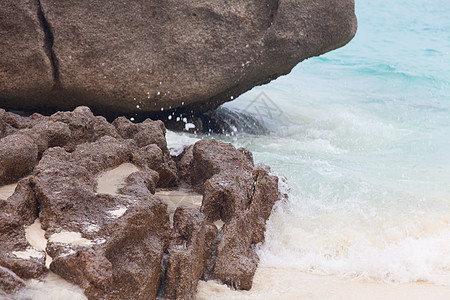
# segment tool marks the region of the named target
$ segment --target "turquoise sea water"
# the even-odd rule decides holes
[[[380,282],[410,282],[421,281],[450,286],[450,11],[450,0],[357,0],[356,9],[359,23],[358,34],[347,46],[322,56],[303,61],[291,73],[264,86],[256,88],[224,106],[229,110],[252,115],[260,120],[270,133],[263,135],[251,135],[237,131],[236,135],[215,137],[249,149],[254,153],[255,160],[271,166],[274,171],[286,176],[291,190],[289,200],[278,205],[269,221],[265,244],[260,247],[261,265],[267,267],[290,267],[302,272],[332,275],[347,278],[362,278]],[[196,138],[208,137],[169,133],[169,142],[176,144]]]

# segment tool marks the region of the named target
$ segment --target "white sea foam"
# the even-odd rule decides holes
[[[30,300],[28,299],[37,300],[87,300],[81,288],[68,282],[57,275],[51,272],[47,276],[41,279],[34,279],[27,281],[27,287],[14,295],[14,299],[19,300]]]
[[[197,300],[203,300],[216,299],[221,300],[240,299],[261,299],[274,300],[283,299],[292,300],[296,299],[315,300],[321,300],[325,299],[336,300],[358,300],[362,299],[371,300],[421,300],[425,299],[442,300],[447,300],[450,293],[450,287],[438,286],[421,282],[398,284],[385,284],[358,279],[346,279],[333,276],[318,275],[302,272],[294,268],[270,267],[259,267],[256,272],[251,291],[239,291],[231,289],[217,281],[199,282]]]
[[[193,129],[197,127],[192,123],[186,123],[185,126],[185,130],[188,131],[191,129]]]
[[[175,148],[171,148],[169,149],[171,157],[172,156],[178,156],[183,153],[183,152],[185,148],[184,146],[179,146]]]
[[[262,265],[273,267],[296,267],[299,271],[320,274],[355,277],[384,282],[398,282],[402,283],[418,281],[423,281],[450,286],[450,213],[432,212],[405,212],[400,210],[380,208],[369,209],[358,206],[351,208],[338,204],[327,206],[320,204],[295,204],[296,198],[292,196],[291,202],[280,205],[275,210],[268,223],[266,242],[259,250]]]

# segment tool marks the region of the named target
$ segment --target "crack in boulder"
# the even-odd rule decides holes
[[[35,0],[37,1],[38,13],[37,11],[39,21],[42,27],[45,36],[44,41],[45,52],[49,58],[52,68],[53,75],[54,81],[53,90],[57,90],[61,89],[61,84],[59,70],[59,63],[55,53],[53,49],[54,41],[54,37],[52,29],[44,13],[41,2],[40,0]]]

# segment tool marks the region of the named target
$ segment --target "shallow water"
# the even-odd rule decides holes
[[[169,132],[169,144],[175,146],[201,138],[215,137],[252,150],[256,161],[270,165],[272,169],[287,176],[291,190],[289,200],[278,205],[269,220],[265,244],[260,246],[261,268],[279,273],[287,286],[273,288],[299,291],[305,287],[289,280],[290,274],[279,271],[288,268],[300,276],[319,275],[341,280],[351,286],[356,282],[370,282],[390,290],[391,285],[421,283],[415,286],[424,289],[450,286],[450,155],[450,17],[450,2],[441,0],[417,0],[407,1],[367,0],[357,2],[359,29],[355,39],[343,48],[301,63],[290,74],[262,87],[256,88],[223,107],[234,112],[252,115],[270,132],[266,135],[251,135],[238,128],[227,136],[175,134]],[[251,297],[252,292],[235,292],[243,298]],[[322,290],[303,299],[320,298]],[[268,279],[263,283],[270,287],[273,282]],[[407,288],[398,290],[409,295]]]

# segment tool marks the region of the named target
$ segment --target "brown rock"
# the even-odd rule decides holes
[[[146,167],[155,170],[159,169],[164,160],[164,156],[162,150],[155,144],[151,144],[141,148],[133,153],[133,162],[138,165],[142,167]]]
[[[31,172],[38,161],[38,147],[30,137],[22,134],[13,134],[0,139],[0,185],[13,183],[26,176]]]
[[[106,240],[88,247],[76,247],[74,254],[67,254],[67,247],[57,243],[52,243],[48,246],[49,254],[55,257],[50,269],[64,278],[81,286],[89,299],[107,298],[112,299],[155,299],[161,274],[161,262],[163,253],[167,243],[169,229],[168,218],[164,206],[156,200],[149,199],[129,208],[124,216],[114,220],[103,219],[101,229],[95,234],[91,234],[91,239],[96,236],[98,242],[99,238]]]
[[[164,299],[194,299],[197,291],[198,280],[203,276],[205,270],[207,258],[211,255],[211,249],[212,243],[217,233],[216,227],[206,223],[203,215],[197,209],[177,207],[174,216],[174,229],[170,246],[168,251],[169,255],[164,287]]]
[[[187,183],[191,183],[191,165],[193,158],[193,145],[191,145],[184,148],[182,153],[178,156],[174,156],[174,160],[176,163],[178,171],[178,176],[180,180]]]
[[[264,240],[265,224],[269,216],[275,201],[279,200],[278,181],[277,177],[269,175],[269,170],[262,167],[254,167],[252,155],[248,150],[241,148],[236,150],[232,145],[210,140],[203,140],[195,144],[193,149],[192,174],[192,182],[197,184],[196,188],[203,191],[203,200],[201,210],[209,222],[220,220],[225,222],[215,246],[215,255],[209,262],[207,278],[216,278],[237,289],[250,289],[255,271],[259,260],[254,246]]]
[[[247,217],[251,218],[252,222],[251,226],[252,228],[252,243],[256,244],[264,241],[264,234],[266,227],[266,222],[270,216],[273,207],[276,201],[280,200],[280,192],[278,188],[278,183],[279,179],[276,175],[271,175],[269,167],[256,167],[253,173],[254,181],[255,181],[253,193],[248,211],[252,215]]]
[[[112,280],[113,274],[111,262],[101,255],[96,255],[90,248],[84,251],[80,250],[75,255],[65,256],[59,256],[54,259],[51,266],[52,270],[63,278],[78,285],[84,289],[85,289],[85,294],[91,299],[100,299],[104,297],[106,292],[113,284]],[[51,245],[48,251],[51,251]]]
[[[167,147],[167,143],[165,138],[166,130],[162,121],[153,121],[148,119],[141,123],[135,124],[123,117],[118,117],[113,123],[121,137],[125,139],[133,139],[142,150],[135,155],[134,159],[140,164],[145,164],[150,168],[155,169],[159,174],[159,180],[157,186],[163,188],[176,186],[179,182],[176,165],[171,158]],[[157,146],[161,151],[161,155],[158,150],[154,148],[153,144]],[[160,158],[163,163],[158,163]]]
[[[159,174],[155,171],[151,169],[146,169],[145,171],[141,171],[133,173],[126,178],[126,185],[118,191],[122,194],[132,196],[147,196],[150,194],[154,194],[156,191],[157,184],[159,180]]]
[[[71,151],[75,149],[76,145],[87,142],[93,142],[104,136],[109,136],[117,138],[119,137],[117,132],[112,124],[109,124],[104,117],[95,117],[89,108],[84,106],[76,108],[73,112],[58,112],[50,116],[50,120],[67,124],[71,132],[71,141],[65,146],[66,150]]]
[[[176,163],[172,160],[168,152],[163,156],[164,162],[157,171],[158,171],[159,175],[158,187],[163,188],[174,187],[178,185],[179,181]]]
[[[265,224],[269,216],[275,201],[279,200],[278,183],[278,178],[268,174],[268,170],[261,168],[254,169],[254,183],[253,192],[248,199],[248,207],[240,210],[235,210],[235,214],[231,218],[224,226],[221,239],[217,247],[217,253],[213,273],[213,277],[219,279],[223,282],[235,288],[249,290],[251,287],[254,274],[259,260],[255,250],[255,245],[264,240]],[[237,183],[229,180],[224,183],[224,185]]]
[[[116,167],[123,163],[131,161],[133,152],[136,148],[134,143],[131,141],[118,139],[108,136],[103,136],[98,141],[90,143],[84,143],[77,146],[71,157],[71,161],[85,167],[89,172],[96,173],[111,168]]]
[[[251,225],[251,218],[254,217],[247,213],[242,213],[234,217],[231,221],[223,226],[222,235],[217,247],[217,252],[212,277],[220,280],[224,283],[236,289],[250,290],[252,286],[253,277],[256,270],[259,259],[255,251],[255,244],[253,244],[251,239],[253,232]]]
[[[0,211],[4,216],[8,215],[18,217],[18,224],[25,226],[28,226],[34,223],[35,220],[38,216],[38,204],[35,198],[34,192],[31,185],[30,177],[26,177],[18,182],[16,188],[14,192],[9,198],[4,200],[0,199]]]
[[[54,147],[59,146],[63,147],[69,141],[71,136],[71,132],[69,128],[65,123],[60,122],[46,121],[42,121],[44,122],[39,122],[34,126],[32,128],[20,130],[20,133],[27,135],[32,138],[38,147],[39,158],[41,157],[44,151],[50,147]]]
[[[0,139],[7,135],[6,132],[6,127],[7,125],[4,119],[5,117],[5,110],[1,109],[0,110]]]
[[[113,295],[118,295],[118,299],[154,299],[158,291],[161,275],[161,263],[164,251],[168,247],[169,229],[169,218],[165,206],[154,198],[150,198],[154,200],[148,199],[141,207],[131,210],[129,214],[124,216],[124,226],[119,226],[125,230],[118,231],[116,225],[107,227],[114,234],[110,242],[106,244],[105,254],[108,260],[112,262],[114,271],[114,290]]]
[[[2,296],[1,293],[2,290],[6,292],[7,293],[12,293],[25,286],[27,284],[22,279],[13,272],[10,270],[6,268],[0,266],[0,296]]]
[[[133,153],[133,157],[132,159],[135,164],[144,168],[149,168],[158,171],[158,178],[157,187],[165,188],[177,186],[179,182],[176,166],[176,164],[169,155],[168,151],[164,152],[155,144],[151,144],[141,148]]]
[[[31,225],[38,215],[38,205],[35,198],[33,190],[30,184],[30,178],[25,178],[19,182],[13,195],[6,200],[0,200],[0,266],[7,268],[22,278],[26,279],[39,277],[47,271],[44,264],[45,253],[41,251],[33,250],[27,241],[25,235],[25,227]],[[26,259],[26,253],[30,253],[31,250],[33,255]]]
[[[103,117],[95,117],[87,107],[80,107],[71,112],[61,112],[48,117],[36,114],[28,118],[0,111],[0,121],[7,135],[0,140],[0,158],[8,163],[0,165],[0,170],[14,171],[15,164],[28,167],[27,171],[17,172],[14,178],[31,174],[19,182],[14,194],[7,199],[0,200],[0,267],[8,269],[22,279],[36,278],[47,272],[44,262],[46,253],[53,259],[50,269],[67,280],[81,286],[89,299],[154,299],[160,289],[165,299],[191,299],[195,297],[198,279],[217,279],[237,289],[250,289],[258,261],[254,246],[264,240],[265,223],[275,202],[279,199],[278,178],[271,175],[269,169],[261,166],[255,167],[251,153],[244,148],[236,149],[231,144],[210,140],[201,141],[187,148],[174,160],[170,156],[165,139],[165,129],[162,123],[149,120],[136,125],[123,118],[118,118],[111,125]],[[201,209],[177,207],[171,232],[167,205],[154,196],[156,188],[178,185],[179,177],[194,182],[198,190],[204,191]],[[96,193],[96,178],[102,172],[131,161],[140,169],[127,177],[124,186],[114,195]],[[48,241],[46,251],[33,250],[25,237],[25,230],[38,216]],[[21,287],[20,280],[0,268],[0,282],[6,291]],[[219,230],[212,222],[222,220],[226,224]],[[75,237],[73,241],[57,238],[62,235]],[[38,151],[43,155],[36,166]],[[164,260],[167,267],[163,275]]]
[[[107,121],[105,117],[99,116],[97,116],[91,120],[88,126],[88,140],[89,142],[93,142],[99,140],[101,137],[106,136],[110,136],[116,138],[120,138],[120,137],[117,131],[113,125]]]
[[[249,161],[245,151],[236,149],[232,144],[228,144],[217,140],[202,140],[194,144],[193,150],[192,171],[191,177],[192,179],[192,184],[196,190],[201,192],[203,189],[203,185],[205,181],[223,170],[236,171],[242,171],[251,172],[253,168],[253,161]]]
[[[241,211],[247,210],[250,204],[254,185],[254,181],[251,173],[247,172],[232,170],[234,171],[225,171],[218,173],[204,183],[204,195],[201,210],[205,215],[209,222],[213,222],[217,220],[228,222]]]
[[[36,120],[34,117],[38,115],[42,117],[44,117],[42,115],[38,114],[33,114],[32,116],[28,117],[23,116],[10,112],[6,112],[5,115],[5,121],[10,127],[13,131],[16,130],[21,129],[30,128],[34,125]]]
[[[81,286],[89,299],[109,298],[118,299],[151,299],[156,297],[161,273],[161,262],[164,251],[167,247],[169,235],[169,219],[165,205],[151,195],[149,187],[154,189],[157,174],[148,169],[131,174],[127,179],[127,185],[120,190],[133,197],[94,194],[94,178],[100,172],[129,161],[135,148],[134,140],[118,140],[107,135],[95,142],[80,144],[71,154],[58,147],[47,149],[34,173],[32,180],[36,196],[40,206],[39,217],[49,239],[47,252],[53,259],[50,269],[64,278]],[[52,240],[52,236],[64,231],[79,233],[84,240],[85,244],[76,244],[64,243]],[[116,212],[119,208],[126,210],[123,215]]]
[[[167,145],[165,137],[166,131],[165,127],[162,121],[153,121],[148,119],[141,123],[135,124],[123,117],[116,118],[112,123],[116,128],[121,137],[125,139],[134,139],[139,147],[143,147],[152,144],[156,144],[163,152],[167,152]]]

